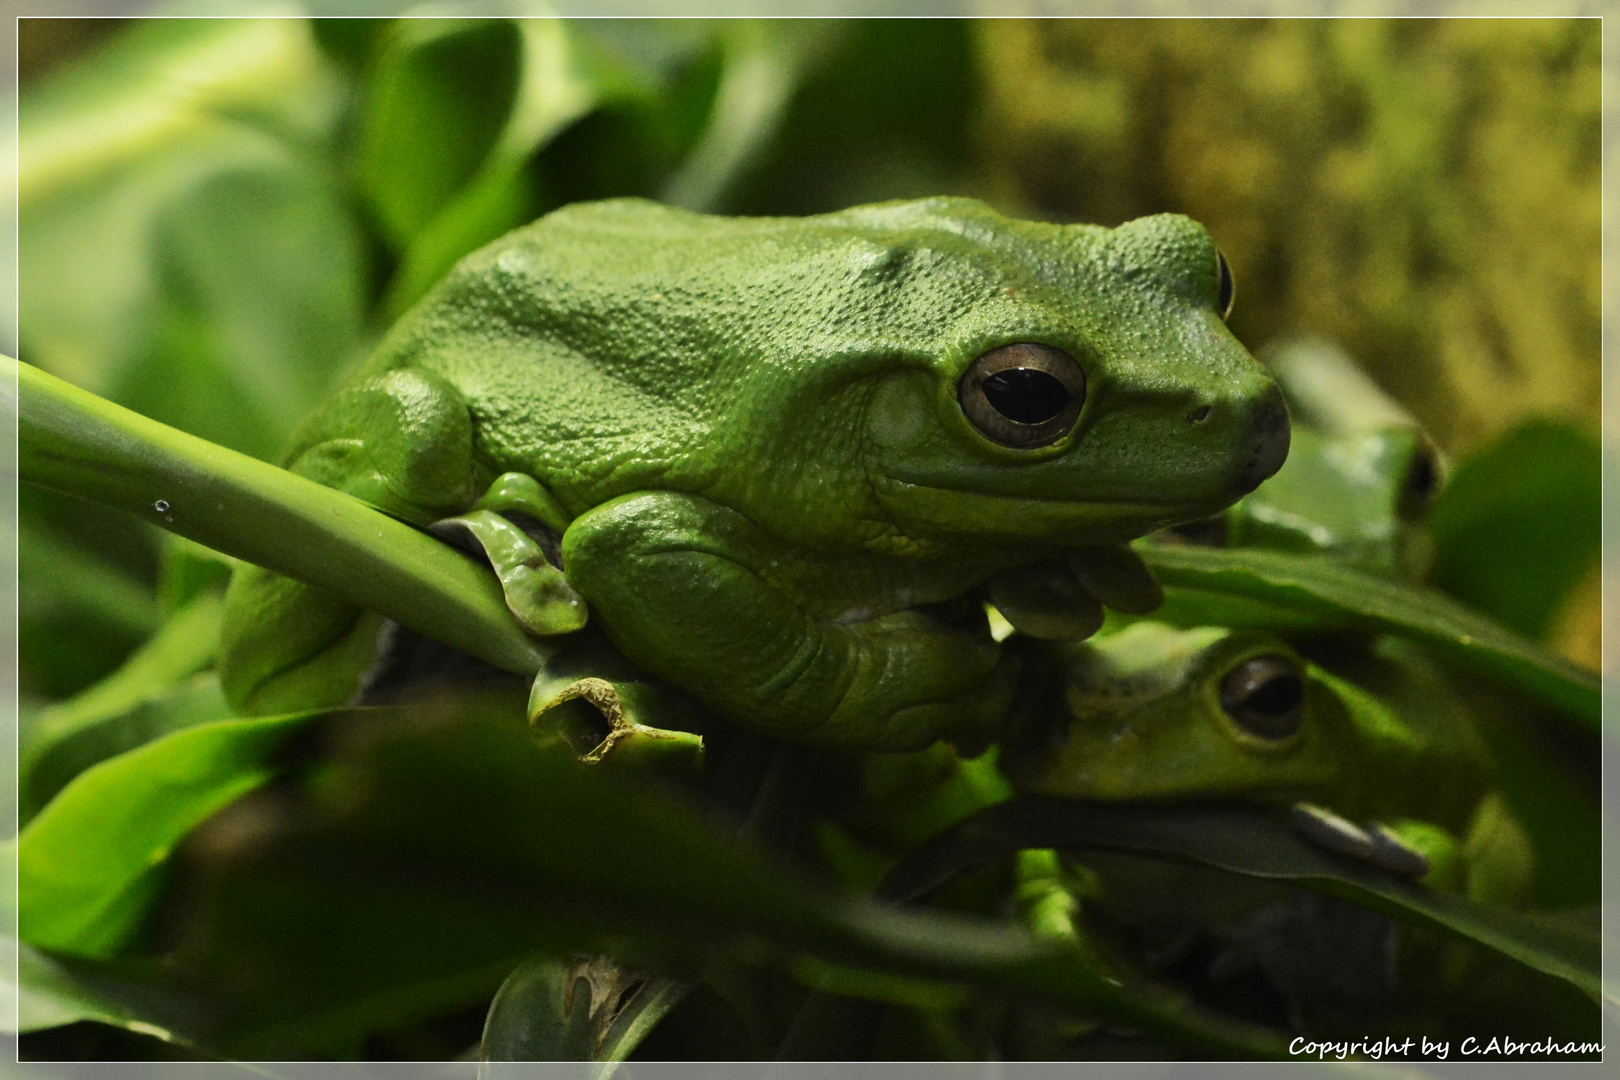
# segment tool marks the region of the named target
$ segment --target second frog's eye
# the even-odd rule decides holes
[[[1287,656],[1268,654],[1248,659],[1229,672],[1221,682],[1220,697],[1223,710],[1246,732],[1265,739],[1280,740],[1291,736],[1300,729],[1305,698],[1305,680],[1299,665]]]
[[[1072,430],[1085,400],[1085,377],[1078,363],[1064,351],[1036,343],[1018,343],[997,348],[980,356],[962,377],[956,392],[963,413],[979,432],[998,444],[1018,448],[1035,448],[1052,444]]]
[[[1235,283],[1230,266],[1223,254],[1217,248],[1216,252],[1217,268],[1217,311],[1223,321],[1227,320],[1231,312],[1235,297]]]
[[[1402,520],[1417,523],[1425,521],[1439,487],[1439,468],[1432,453],[1425,447],[1420,447],[1414,455],[1404,477],[1397,505],[1397,514]]]

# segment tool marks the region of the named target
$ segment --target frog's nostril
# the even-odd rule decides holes
[[[1276,473],[1286,458],[1290,443],[1290,422],[1287,408],[1280,390],[1275,390],[1255,405],[1249,417],[1251,453],[1239,479],[1240,494],[1245,494]]]

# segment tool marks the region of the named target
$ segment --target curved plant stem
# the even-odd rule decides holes
[[[3,357],[3,375],[16,374],[20,479],[133,513],[140,519],[228,554],[324,589],[508,671],[529,676],[539,670],[547,646],[526,634],[509,612],[495,577],[459,552],[345,494],[136,414],[26,364]]]

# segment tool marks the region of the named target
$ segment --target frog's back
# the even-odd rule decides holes
[[[647,487],[695,491],[711,488],[727,447],[735,460],[747,417],[769,408],[791,416],[793,394],[810,404],[853,358],[912,353],[941,335],[940,307],[967,310],[993,279],[1002,285],[1030,272],[1026,259],[998,257],[999,241],[1019,242],[1009,229],[1032,228],[1056,234],[1058,227],[1009,221],[973,200],[937,199],[874,206],[811,218],[728,218],[694,214],[639,199],[570,205],[469,255],[397,325],[359,375],[362,379],[400,368],[429,369],[458,390],[471,414],[478,456],[491,468],[534,474],[575,513],[614,495]],[[926,291],[935,298],[925,306],[913,299]]]

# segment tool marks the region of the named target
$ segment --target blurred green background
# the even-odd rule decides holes
[[[888,198],[964,193],[1021,216],[1110,224],[1157,211],[1182,211],[1207,224],[1236,269],[1234,332],[1254,350],[1283,335],[1310,333],[1335,339],[1422,422],[1459,468],[1435,512],[1436,583],[1586,664],[1598,664],[1598,455],[1600,268],[1600,38],[1597,20],[940,20],[802,21],[288,20],[20,20],[20,351],[24,359],[160,420],[271,460],[291,430],[393,320],[461,255],[549,209],[579,199],[638,194],[713,213],[805,214]],[[27,702],[65,697],[112,669],[162,618],[159,539],[135,524],[26,488],[19,521],[21,686]]]

